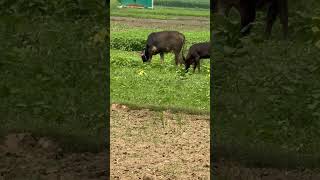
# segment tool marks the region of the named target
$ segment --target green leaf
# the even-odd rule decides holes
[[[319,27],[315,26],[314,26],[310,29],[312,29],[312,32],[317,33],[320,31]]]
[[[320,40],[318,40],[315,44],[316,47],[320,49]]]

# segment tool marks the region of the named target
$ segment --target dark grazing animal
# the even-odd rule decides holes
[[[250,33],[250,30],[254,21],[256,17],[256,10],[260,10],[266,7],[267,9],[267,14],[265,32],[267,38],[269,38],[271,33],[272,27],[278,15],[282,25],[284,38],[287,38],[288,32],[288,0],[213,0],[211,8],[213,8],[213,12],[222,15],[228,16],[231,8],[234,7],[239,11],[241,18],[241,31],[242,35],[246,35]]]
[[[182,54],[180,55],[182,49],[185,43],[185,37],[182,33],[175,31],[164,31],[160,32],[154,32],[150,34],[149,35],[147,40],[145,49],[141,52],[141,57],[144,63],[145,62],[151,61],[153,55],[160,54],[160,57],[162,64],[164,60],[164,53],[173,52],[175,55],[175,61],[176,65],[181,64],[182,64],[182,59],[183,55]]]
[[[194,65],[193,70],[194,73],[197,66],[200,73],[200,59],[203,59],[210,58],[211,44],[210,42],[202,42],[204,43],[200,43],[194,44],[190,47],[186,58],[184,58],[185,64],[185,69],[187,73],[191,64],[193,64]]]

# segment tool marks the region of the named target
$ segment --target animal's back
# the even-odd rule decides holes
[[[177,31],[164,31],[160,32],[156,32],[152,33],[148,36],[147,44],[150,46],[155,46],[161,49],[164,48],[174,49],[180,46],[184,43],[185,38],[183,34],[182,34]]]

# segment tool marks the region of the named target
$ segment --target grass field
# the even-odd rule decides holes
[[[214,26],[216,35],[215,44],[223,46],[225,51],[221,54],[221,49],[215,49],[213,77],[214,81],[214,105],[212,111],[215,117],[214,128],[217,134],[218,156],[228,157],[232,159],[236,159],[255,167],[260,166],[266,166],[287,168],[298,167],[320,167],[318,162],[320,145],[319,126],[319,85],[318,81],[319,69],[319,49],[318,45],[320,32],[311,30],[319,27],[318,20],[319,14],[296,13],[290,12],[290,33],[288,41],[281,41],[281,28],[277,22],[274,28],[272,38],[267,41],[262,38],[264,26],[263,15],[259,14],[257,22],[250,36],[243,38],[238,37],[238,16],[235,16],[236,25],[230,21],[221,28],[222,22],[217,19],[212,23],[221,22]]]
[[[164,30],[166,28],[158,29],[154,29],[151,27],[137,27],[112,23],[110,44],[111,50],[111,102],[116,103],[129,104],[134,106],[147,107],[153,107],[185,110],[189,112],[200,112],[209,113],[209,97],[210,75],[209,69],[210,64],[208,60],[203,60],[201,73],[184,73],[184,67],[175,67],[172,53],[165,55],[165,63],[160,65],[159,55],[155,56],[151,63],[143,64],[139,53],[145,46],[146,40],[149,33],[156,31]],[[210,35],[208,30],[187,30],[181,31],[186,37],[187,42],[184,51],[185,56],[190,45],[199,42],[209,41]],[[164,9],[163,11],[159,10],[159,15],[155,12],[154,16],[158,16],[169,12]],[[123,11],[131,11],[131,9],[123,9]],[[147,12],[154,12],[151,10],[143,10]],[[144,21],[148,24],[148,18]],[[179,27],[179,23],[177,23],[177,28]]]

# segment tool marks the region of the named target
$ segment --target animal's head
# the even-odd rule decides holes
[[[187,73],[190,67],[193,62],[192,58],[187,58],[187,60],[184,56],[183,58],[185,66],[185,70]]]
[[[143,62],[146,62],[150,59],[148,57],[145,49],[143,49],[140,54],[141,57]]]
[[[211,7],[212,7],[213,13],[218,14],[224,16],[228,16],[230,10],[233,6],[237,6],[240,2],[239,0],[213,0]]]

